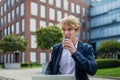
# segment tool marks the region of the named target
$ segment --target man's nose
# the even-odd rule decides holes
[[[67,29],[65,32],[66,35],[70,33],[69,32]]]

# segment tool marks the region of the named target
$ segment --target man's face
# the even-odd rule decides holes
[[[77,37],[76,34],[77,36],[77,30],[76,30],[71,27],[67,25],[66,24],[63,28],[62,26],[62,30],[63,38],[67,38],[71,40],[73,43],[74,41]]]

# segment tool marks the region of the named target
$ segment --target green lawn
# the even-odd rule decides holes
[[[95,76],[108,77],[120,77],[120,67],[116,68],[112,68],[104,69],[98,69],[98,70]]]

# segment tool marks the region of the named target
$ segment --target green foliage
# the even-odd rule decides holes
[[[4,36],[2,40],[0,42],[0,48],[4,53],[8,51],[12,51],[13,52],[14,51],[18,51],[16,50],[21,51],[25,51],[27,48],[28,43],[21,38],[17,36],[9,35],[5,36]]]
[[[120,60],[114,59],[98,59],[96,60],[98,68],[99,69],[104,68],[108,68],[119,67],[120,65]]]
[[[41,67],[41,64],[35,63],[21,63],[21,67],[24,68],[37,67]]]
[[[40,29],[36,31],[36,39],[38,48],[43,49],[50,49],[53,45],[62,41],[62,34],[60,28],[56,26],[47,26],[49,27],[41,28]]]
[[[115,80],[120,80],[120,67],[116,67],[118,68],[112,68],[102,69],[98,69],[97,73],[94,75],[97,76],[110,78],[116,78]],[[117,78],[117,77],[118,77],[119,78]]]
[[[98,51],[104,53],[108,53],[118,51],[120,51],[120,43],[116,40],[106,40],[102,42],[98,47]]]

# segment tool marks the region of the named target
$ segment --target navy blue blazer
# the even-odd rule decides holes
[[[94,75],[95,74],[97,70],[97,66],[95,61],[94,58],[94,51],[91,45],[87,44],[88,43],[84,43],[80,41],[78,42],[77,51],[73,54],[71,55],[75,62],[75,74],[76,80],[89,80],[88,76],[87,75],[87,74],[92,75]],[[53,48],[51,55],[51,59],[47,66],[45,74],[48,75],[57,75],[59,73],[59,69],[60,65],[59,64],[61,57],[61,56],[63,49],[61,42],[60,44],[56,44]]]

